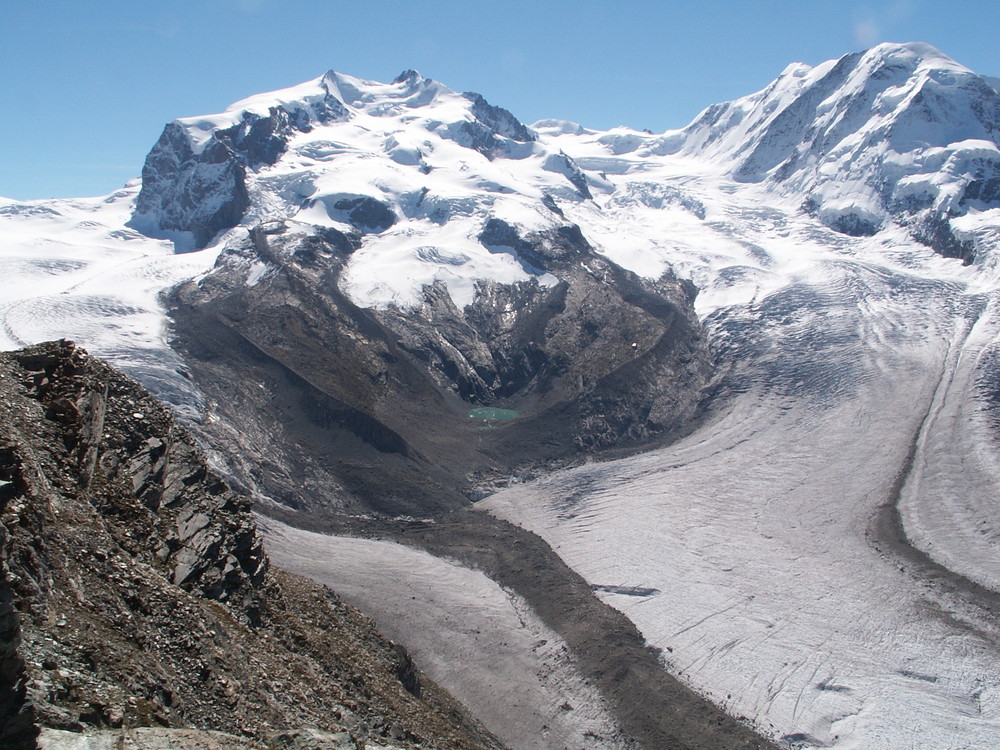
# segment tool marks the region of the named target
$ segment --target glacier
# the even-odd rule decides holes
[[[119,365],[197,424],[216,418],[172,343],[164,289],[236,268],[247,286],[266,291],[279,266],[242,251],[257,230],[344,237],[349,246],[338,288],[358,309],[419,311],[428,288],[442,288],[460,312],[482,295],[483,281],[556,287],[561,278],[528,262],[516,240],[574,224],[598,254],[646,281],[671,273],[697,287],[694,309],[711,348],[715,368],[706,411],[676,441],[621,458],[602,457],[525,481],[515,476],[475,507],[537,534],[608,603],[632,619],[672,675],[784,746],[800,748],[989,748],[1000,744],[1000,502],[1000,414],[1000,97],[995,80],[975,74],[926,44],[887,44],[814,67],[794,63],[763,91],[706,109],[685,128],[657,135],[624,127],[605,132],[554,119],[523,126],[507,111],[409,71],[387,84],[332,73],[288,90],[250,97],[220,114],[171,122],[147,161],[143,179],[108,197],[70,201],[0,202],[0,342],[6,349],[64,335]],[[465,576],[450,610],[510,615],[520,604],[480,578],[381,542],[309,537],[311,557],[300,554],[306,538],[273,522],[272,544],[281,563],[343,588],[398,633],[435,627],[432,614],[386,609],[384,591],[407,570],[419,580]],[[555,717],[558,690],[587,691],[558,671],[557,683],[532,687]],[[525,673],[548,664],[525,655],[544,628],[529,617],[521,623]],[[490,220],[518,230],[510,243],[481,240]],[[441,642],[419,644],[430,663],[446,663]],[[611,722],[598,700],[588,721],[599,732]],[[467,697],[468,687],[442,669],[441,683]],[[562,742],[581,741],[570,726],[557,725]]]

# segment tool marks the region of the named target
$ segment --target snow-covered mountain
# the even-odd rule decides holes
[[[233,464],[231,474],[265,494],[293,504],[304,482],[331,507],[373,504],[385,512],[415,513],[465,502],[472,474],[508,473],[518,465],[564,459],[578,450],[651,437],[681,428],[695,415],[709,371],[708,352],[691,304],[694,291],[654,258],[652,273],[635,273],[601,251],[565,213],[574,205],[591,204],[601,177],[588,178],[560,148],[549,147],[507,111],[409,72],[387,85],[330,73],[315,82],[241,102],[222,115],[171,123],[147,161],[133,226],[152,221],[202,240],[218,233],[220,216],[237,225],[224,237],[218,263],[206,277],[176,289],[173,305],[175,348],[184,351],[203,393],[220,407],[213,441],[232,456],[276,456],[294,469],[261,473]],[[249,409],[243,381],[251,370],[297,393],[296,378],[304,379],[331,417],[318,434],[311,420],[290,421],[273,412],[264,431],[240,423],[280,408],[272,396]],[[476,408],[499,408],[520,417],[505,429],[485,432],[469,412]],[[220,177],[199,202],[190,200],[191,186],[207,173]],[[378,475],[365,471],[373,450],[399,465]],[[330,429],[349,435],[332,458]],[[230,216],[230,207],[246,194],[244,216]],[[302,466],[301,458],[320,450],[328,458]],[[204,205],[222,207],[205,224]]]
[[[585,175],[563,144],[587,132],[580,127],[564,129],[558,148],[476,94],[458,94],[409,70],[388,85],[362,81],[332,72],[311,83],[238,102],[221,115],[180,120],[169,125],[148,158],[134,224],[151,232],[190,232],[201,247],[221,229],[270,217],[289,218],[322,202],[319,218],[336,220],[335,202],[351,200],[349,191],[334,189],[330,173],[350,185],[349,163],[382,156],[381,176],[359,175],[361,186],[376,185],[400,216],[428,218],[451,210],[439,200],[473,186],[475,193],[566,194],[570,186],[554,179],[538,179],[546,172],[561,174],[572,185],[569,200],[612,189],[598,174]],[[716,171],[740,182],[766,182],[779,194],[815,213],[828,226],[852,235],[872,235],[890,221],[934,222],[995,202],[1000,192],[997,145],[1000,99],[994,80],[973,73],[926,44],[884,45],[815,67],[791,64],[769,87],[748,97],[710,107],[684,129],[657,136],[621,130],[595,136],[608,156],[635,154],[652,163],[677,155],[703,159]],[[458,167],[471,156],[445,143],[476,151],[499,168],[475,169],[478,185],[448,183],[430,172],[439,166]],[[939,239],[944,250],[961,242]],[[422,173],[418,179],[391,164]],[[591,155],[590,171],[599,170]]]
[[[523,233],[550,230],[572,220],[607,257],[649,278],[671,263],[662,251],[626,252],[589,227],[610,214],[623,224],[649,206],[678,206],[703,220],[705,208],[684,186],[728,181],[747,186],[745,193],[793,215],[810,214],[835,231],[856,237],[903,229],[911,237],[944,255],[969,261],[993,239],[977,236],[976,217],[1000,198],[1000,129],[1000,96],[992,79],[977,75],[925,44],[884,45],[817,66],[790,65],[768,88],[747,97],[708,108],[686,128],[657,135],[620,128],[601,134],[571,123],[543,121],[530,129],[477,94],[459,94],[410,70],[386,85],[331,72],[312,82],[238,102],[220,115],[182,119],[169,124],[145,163],[142,186],[130,225],[151,236],[172,237],[181,248],[206,246],[224,230],[274,221],[333,228],[363,237],[364,252],[352,257],[341,284],[353,300],[365,307],[418,304],[424,285],[442,281],[459,308],[472,301],[477,280],[555,282],[554,278],[512,253],[485,252],[480,237],[489,218],[507,222]]]
[[[914,225],[914,233],[946,254],[956,253],[968,260],[971,246],[960,249],[961,241],[948,235],[947,218],[995,203],[1000,195],[998,139],[1000,135],[1000,96],[993,82],[972,72],[925,44],[884,45],[812,68],[799,64],[790,65],[769,87],[753,95],[709,108],[683,131],[664,135],[655,146],[658,153],[679,153],[707,158],[738,182],[767,182],[776,192],[812,210],[825,225],[851,235],[872,235],[891,221]]]
[[[443,175],[428,176],[438,165],[456,169],[474,152],[486,159],[523,159],[544,150],[534,148],[534,135],[507,111],[490,105],[477,94],[458,94],[412,71],[403,72],[391,85],[365,81],[331,71],[313,82],[237,102],[221,115],[179,120],[169,124],[147,159],[133,225],[150,234],[161,233],[203,247],[220,231],[240,224],[278,218],[330,224],[351,215],[367,230],[385,230],[395,222],[394,213],[357,200],[368,199],[384,204],[383,195],[392,196],[393,208],[426,218],[445,208],[432,202],[423,207],[421,189],[428,184],[467,192],[502,191],[502,183],[488,185],[480,173],[477,184]]]
[[[479,507],[540,535],[604,600],[629,615],[675,677],[788,747],[992,747],[1000,733],[1000,636],[994,619],[1000,595],[997,435],[1000,370],[1000,93],[995,84],[924,44],[886,44],[814,67],[794,63],[763,91],[706,109],[686,128],[657,135],[624,127],[602,132],[554,119],[525,126],[512,113],[409,71],[386,85],[332,72],[297,87],[245,99],[220,114],[171,122],[147,158],[141,182],[103,200],[0,204],[2,263],[9,280],[0,307],[9,346],[66,334],[119,362],[185,413],[223,471],[283,521],[394,536],[439,553],[443,535],[473,533],[442,515],[507,484]],[[382,610],[378,545],[356,545],[357,564],[308,569]],[[628,694],[598,682],[622,728]],[[631,452],[642,454],[555,472],[568,463]],[[398,627],[406,607],[386,614]]]

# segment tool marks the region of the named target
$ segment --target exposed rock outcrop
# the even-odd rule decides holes
[[[137,199],[135,215],[129,225],[150,236],[181,240],[185,232],[189,234],[195,248],[204,247],[221,231],[237,225],[250,204],[246,183],[247,165],[225,140],[213,138],[201,151],[195,152],[184,129],[176,123],[169,123],[148,156],[143,169],[143,188]]]
[[[536,139],[528,128],[506,109],[489,104],[480,94],[469,92],[463,95],[473,104],[470,109],[473,119],[457,123],[449,129],[455,140],[491,159],[498,154],[506,153],[510,150],[507,142],[530,143]]]

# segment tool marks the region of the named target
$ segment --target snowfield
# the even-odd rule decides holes
[[[664,666],[693,688],[791,748],[983,750],[1000,747],[1000,460],[997,432],[1000,382],[1000,148],[1000,95],[993,84],[924,45],[885,45],[819,66],[792,65],[765,91],[706,110],[686,129],[656,135],[624,128],[599,133],[562,120],[536,122],[529,141],[500,134],[493,152],[472,149],[460,126],[471,121],[475,101],[413,74],[386,85],[333,74],[282,92],[253,97],[218,115],[177,121],[193,154],[206,147],[213,132],[277,105],[307,115],[337,97],[336,116],[292,136],[281,159],[247,172],[251,207],[238,225],[201,252],[175,255],[173,245],[127,228],[138,186],[98,200],[0,203],[0,344],[7,348],[68,336],[132,374],[192,420],[202,407],[169,340],[162,291],[209,270],[227,240],[259,222],[280,221],[352,232],[348,211],[360,198],[379,202],[394,221],[365,231],[341,278],[341,289],[361,307],[414,306],[423,285],[442,280],[459,307],[473,300],[479,279],[557,281],[526,266],[511,247],[486,247],[478,238],[489,218],[501,218],[523,233],[574,223],[609,260],[650,279],[669,269],[699,287],[696,309],[718,358],[719,397],[698,427],[671,446],[621,460],[593,463],[510,486],[481,502],[479,508],[537,533],[609,603],[624,612],[663,653]],[[515,747],[582,746],[615,730],[602,700],[576,677],[558,639],[515,599],[481,574],[391,543],[324,537],[265,521],[274,562],[330,584],[413,651],[421,665]],[[266,262],[247,263],[247,284],[256,285],[269,271]],[[931,250],[933,242],[958,259],[975,247],[971,265]]]
[[[125,226],[131,215],[138,186],[136,182],[109,196],[89,199],[0,203],[0,276],[6,281],[0,288],[0,346],[8,350],[60,337],[74,340],[136,378],[188,418],[196,418],[200,408],[197,395],[182,375],[184,362],[167,346],[167,318],[160,294],[172,285],[210,269],[218,251],[176,254],[171,242],[151,239]]]

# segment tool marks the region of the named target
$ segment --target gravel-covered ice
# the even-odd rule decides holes
[[[276,565],[330,586],[342,597],[374,618],[381,632],[410,650],[419,667],[438,683],[460,698],[479,719],[506,744],[519,750],[608,749],[625,748],[603,698],[595,687],[581,679],[564,639],[542,623],[519,596],[505,590],[482,573],[394,542],[330,536],[296,529],[270,519],[260,518],[269,556]]]

